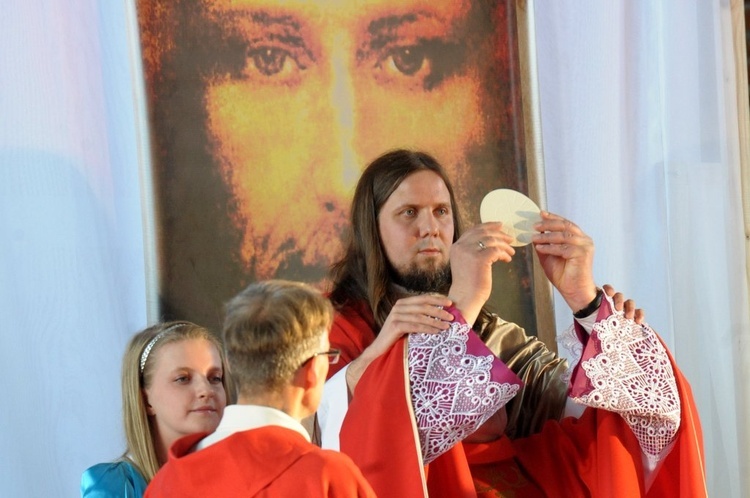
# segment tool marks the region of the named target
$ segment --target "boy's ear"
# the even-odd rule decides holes
[[[305,389],[312,389],[325,382],[327,371],[322,368],[322,360],[326,360],[327,358],[319,356],[315,356],[305,367]]]
[[[328,367],[327,357],[323,356],[316,356],[300,368],[295,376],[294,382],[297,386],[306,390],[320,390],[327,379]]]
[[[295,381],[296,387],[302,390],[300,401],[300,415],[303,418],[316,412],[320,403],[324,385],[327,377],[329,363],[327,356],[320,355],[315,357],[301,368],[300,368],[295,376]]]

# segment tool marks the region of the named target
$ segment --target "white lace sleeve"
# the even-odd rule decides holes
[[[454,322],[449,329],[438,334],[410,334],[408,338],[408,364],[412,403],[417,424],[424,463],[428,463],[472,433],[517,393],[522,383],[479,339],[468,325]]]
[[[603,409],[621,414],[634,433],[651,468],[657,464],[674,439],[680,424],[681,404],[672,366],[666,350],[654,331],[647,325],[638,325],[632,320],[625,320],[624,313],[615,311],[596,323],[582,354],[582,359],[571,380],[571,397],[578,402],[591,407]],[[614,309],[611,303],[607,303],[608,311]]]

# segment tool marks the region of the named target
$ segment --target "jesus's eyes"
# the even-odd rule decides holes
[[[248,62],[251,63],[254,70],[265,76],[274,76],[278,75],[282,77],[290,74],[299,68],[299,64],[293,59],[288,51],[273,47],[263,47],[248,52]],[[245,72],[250,69],[246,67]]]
[[[215,64],[212,76],[237,81],[246,81],[254,85],[282,85],[291,86],[301,82],[305,71],[317,62],[305,37],[297,28],[296,23],[285,18],[274,21],[263,17],[248,14],[231,16],[217,23],[221,35],[214,39]]]
[[[453,44],[441,39],[422,39],[412,43],[402,44],[398,41],[387,44],[378,50],[374,50],[371,55],[374,78],[383,85],[404,85],[416,89],[431,90],[438,86],[449,76],[456,73],[463,65],[462,49],[459,45]]]
[[[331,32],[323,30],[316,31],[299,19],[282,16],[272,19],[259,14],[232,15],[220,29],[214,53],[214,76],[237,81],[242,80],[255,85],[275,85],[292,86],[302,84],[310,72],[324,79],[336,69],[346,68],[346,72],[337,71],[353,80],[364,82],[369,79],[379,86],[396,91],[431,91],[437,88],[448,78],[461,73],[466,66],[470,43],[449,28],[444,32],[436,29],[432,21],[408,16],[378,19],[369,23],[367,29],[360,32],[343,30]]]

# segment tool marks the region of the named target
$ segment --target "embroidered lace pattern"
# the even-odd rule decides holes
[[[410,334],[408,340],[408,359],[412,401],[420,438],[424,464],[430,462],[476,430],[517,393],[519,386],[515,384],[494,382],[491,377],[491,369],[496,358],[491,354],[484,356],[477,356],[467,352],[467,344],[470,327],[465,324],[453,323],[449,329],[439,334]]]
[[[625,320],[623,312],[617,312],[594,325],[590,339],[598,341],[600,352],[580,364],[590,383],[590,391],[574,399],[586,405],[611,411],[621,414],[633,431],[650,463],[658,462],[662,452],[673,440],[679,427],[681,406],[673,370],[666,351],[653,330],[645,325],[641,326],[630,320]]]

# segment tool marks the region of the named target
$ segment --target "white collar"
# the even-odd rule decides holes
[[[198,450],[211,445],[235,433],[266,426],[281,426],[298,432],[310,443],[310,436],[301,423],[282,411],[270,407],[255,405],[228,405],[225,409],[219,425],[215,431],[197,443],[194,450]]]

